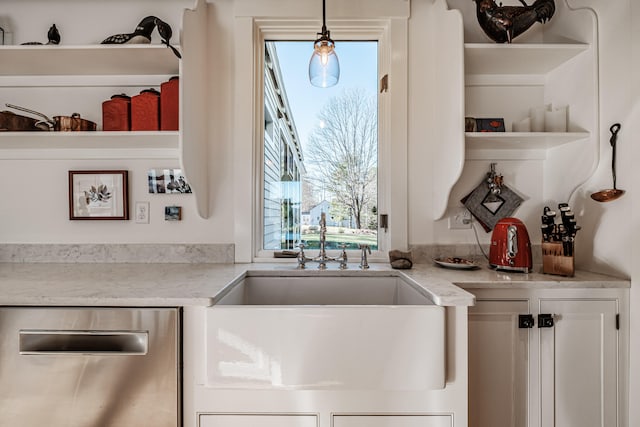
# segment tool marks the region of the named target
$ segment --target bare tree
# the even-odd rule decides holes
[[[368,96],[363,89],[344,90],[340,95],[331,99],[319,114],[320,126],[313,130],[309,139],[309,148],[306,154],[307,161],[314,166],[312,173],[315,179],[323,183],[325,190],[333,196],[333,203],[342,205],[353,214],[356,228],[364,228],[363,215],[376,203],[377,159],[377,106],[375,96]]]
[[[310,211],[312,207],[319,203],[320,201],[316,195],[316,191],[313,184],[310,180],[308,176],[303,176],[301,179],[302,197],[301,208],[302,212],[306,212]]]

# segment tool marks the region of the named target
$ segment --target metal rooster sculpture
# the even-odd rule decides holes
[[[551,19],[555,11],[555,5],[554,0],[535,0],[532,5],[527,5],[524,0],[519,0],[523,6],[505,6],[499,5],[493,0],[472,0],[476,2],[476,10],[478,22],[485,33],[494,41],[500,43],[511,43],[513,39],[527,30],[536,22],[545,23]]]

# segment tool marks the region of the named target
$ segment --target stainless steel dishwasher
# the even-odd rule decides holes
[[[0,307],[0,427],[137,427],[142,426],[175,427],[180,425],[180,311],[175,308],[106,308]]]

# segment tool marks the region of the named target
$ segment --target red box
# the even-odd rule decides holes
[[[123,93],[119,95],[113,95],[110,100],[104,101],[102,104],[103,131],[127,131],[131,130],[131,98]]]
[[[161,130],[165,131],[175,131],[179,130],[179,77],[176,76],[171,78],[170,80],[161,84],[160,109],[161,118],[160,125]]]
[[[131,98],[131,131],[156,131],[160,130],[160,92],[154,89],[146,89]]]

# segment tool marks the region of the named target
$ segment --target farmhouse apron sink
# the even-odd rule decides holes
[[[318,390],[424,390],[445,388],[445,308],[434,304],[419,285],[392,272],[382,272],[343,276],[338,272],[309,273],[297,271],[275,276],[253,272],[229,285],[212,307],[207,310],[207,386],[214,388],[245,389]]]

